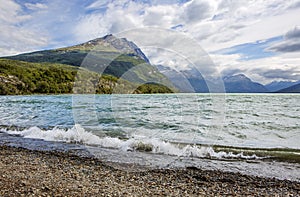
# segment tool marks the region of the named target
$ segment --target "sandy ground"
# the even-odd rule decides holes
[[[54,152],[42,152],[4,146],[0,146],[0,196],[107,196],[300,196],[300,183],[273,179],[268,179],[218,171],[206,171],[199,169],[190,168],[186,169],[180,169],[148,170],[131,172],[127,170],[118,170],[96,159],[90,158],[84,158],[64,153]]]

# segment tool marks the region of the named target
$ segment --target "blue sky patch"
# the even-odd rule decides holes
[[[172,30],[177,30],[183,28],[183,26],[184,25],[181,24],[171,27]]]
[[[229,48],[219,50],[213,53],[218,54],[229,55],[236,54],[240,54],[241,56],[240,60],[244,61],[258,59],[275,56],[276,54],[275,52],[267,50],[268,47],[277,42],[279,42],[283,40],[283,36],[277,36],[279,37],[274,37],[266,40],[262,40],[252,43],[247,43],[239,45],[234,46]]]

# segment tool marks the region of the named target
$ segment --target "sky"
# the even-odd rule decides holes
[[[189,38],[195,41],[201,50],[205,51],[214,64],[214,71],[222,75],[231,75],[243,73],[255,81],[265,84],[275,80],[279,81],[300,80],[300,0],[151,0],[71,0],[67,1],[55,0],[0,0],[0,56],[7,56],[27,52],[68,46],[80,43],[109,34],[114,34],[118,35],[122,32],[143,28],[157,28],[171,31]],[[141,48],[150,58],[151,62],[155,64],[163,62],[167,65],[174,65],[183,69],[186,67],[183,62],[169,57],[175,54],[159,50],[149,50]],[[135,42],[134,38],[130,39]]]

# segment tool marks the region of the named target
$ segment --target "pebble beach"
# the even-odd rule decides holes
[[[266,178],[243,175],[239,173],[232,173],[219,171],[203,170],[195,168],[173,169],[148,169],[131,171],[130,168],[137,168],[134,166],[128,166],[128,169],[117,169],[97,159],[86,157],[80,157],[70,153],[42,151],[34,151],[21,148],[17,148],[4,145],[0,147],[0,196],[89,196],[300,196],[300,183],[291,181]]]

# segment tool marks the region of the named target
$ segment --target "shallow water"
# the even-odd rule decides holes
[[[260,167],[269,165],[278,167],[265,167],[264,177],[272,174],[277,177],[287,176],[299,181],[300,174],[294,172],[299,171],[300,153],[300,100],[300,95],[266,94],[166,94],[162,95],[67,95],[53,96],[49,95],[31,96],[0,96],[0,121],[2,135],[0,143],[11,143],[15,145],[24,146],[21,139],[39,139],[52,142],[43,144],[43,149],[66,149],[65,142],[71,144],[73,149],[77,147],[107,161],[120,162],[134,162],[153,167],[192,166],[216,168],[226,168],[241,171],[246,166],[253,175]],[[41,142],[37,140],[32,140],[30,148],[38,147]],[[58,146],[58,142],[63,142],[63,146]],[[213,165],[217,162],[221,165]]]

